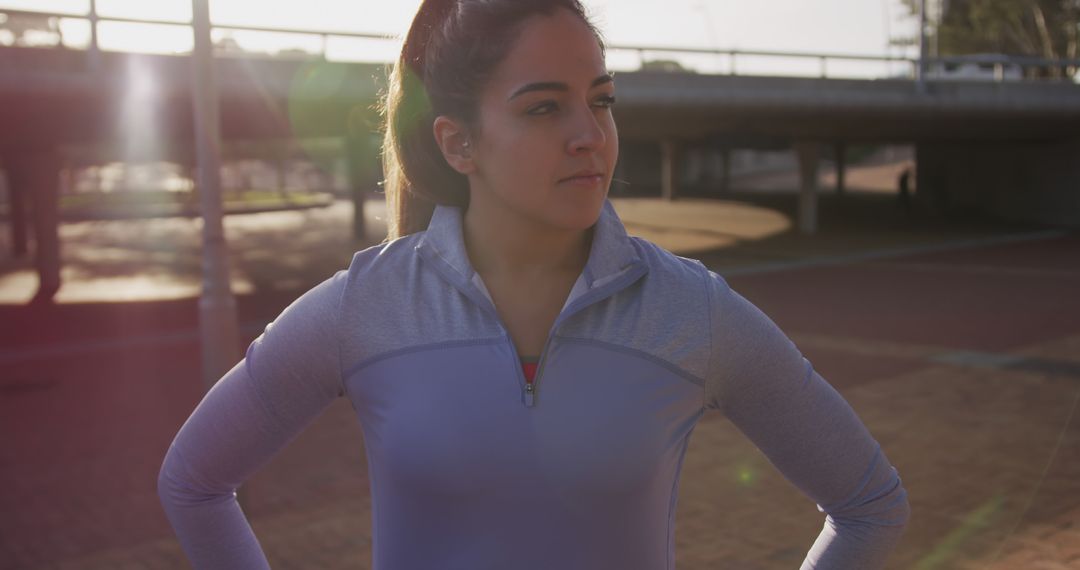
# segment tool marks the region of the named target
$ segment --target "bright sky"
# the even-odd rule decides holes
[[[899,0],[669,0],[583,0],[610,44],[709,47],[729,49],[872,55],[904,55],[900,49],[887,47],[888,38],[911,34],[914,22],[904,17]],[[210,0],[212,22],[221,25],[248,25],[264,27],[400,34],[407,28],[419,0]],[[98,32],[103,49],[157,52],[187,51],[192,43],[189,28],[102,22]],[[98,15],[182,21],[191,18],[191,0],[97,0]],[[319,37],[233,31],[232,36],[244,49],[274,51],[291,47],[319,51]],[[326,53],[329,59],[390,60],[394,44],[336,37],[329,40]],[[740,73],[778,71],[818,74],[820,63],[812,60],[767,60],[740,55],[737,65]],[[0,8],[86,14],[90,0],[0,0]],[[830,76],[896,73],[905,68],[901,65],[870,64],[829,62]],[[86,20],[63,19],[61,27],[68,45],[86,44],[90,34]],[[727,57],[683,58],[682,62],[703,69],[727,70]],[[611,68],[636,67],[638,60],[633,54],[612,52]]]

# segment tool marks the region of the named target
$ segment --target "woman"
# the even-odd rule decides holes
[[[350,266],[300,297],[250,345],[246,357],[217,383],[182,427],[164,461],[158,486],[167,514],[195,568],[264,568],[267,561],[234,498],[234,490],[340,395],[349,398],[363,427],[371,483],[374,569],[654,569],[674,567],[673,537],[678,475],[691,432],[706,409],[723,411],[828,517],[803,567],[877,569],[898,539],[909,515],[906,496],[895,471],[850,407],[816,372],[772,322],[697,261],[678,257],[644,240],[628,236],[606,197],[619,147],[611,110],[615,88],[600,39],[577,0],[461,0],[423,2],[406,37],[386,101],[387,128],[384,154],[388,201],[394,214],[389,241],[357,253]]]

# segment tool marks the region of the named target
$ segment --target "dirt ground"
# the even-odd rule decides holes
[[[822,232],[803,237],[792,230],[792,197],[752,202],[728,196],[721,200],[619,200],[615,204],[628,229],[683,255],[700,258],[776,321],[859,413],[902,476],[914,512],[889,569],[1080,569],[1080,261],[1080,234],[997,224],[933,222],[900,212],[888,195],[822,203]],[[160,508],[154,485],[167,445],[202,395],[197,346],[198,226],[189,220],[165,219],[134,222],[85,222],[63,226],[65,281],[54,306],[28,307],[35,281],[27,261],[0,260],[0,482],[0,568],[184,568],[188,566]],[[676,523],[677,565],[682,570],[796,568],[825,521],[814,505],[783,479],[754,447],[718,413],[704,417],[693,433],[682,473]],[[274,568],[368,568],[370,564],[370,510],[362,434],[349,403],[337,402],[244,487],[245,510]],[[348,236],[349,206],[342,203],[326,209],[229,217],[228,230],[245,342],[297,295],[347,263],[351,252],[364,245]],[[367,211],[375,234],[384,212],[374,205]]]

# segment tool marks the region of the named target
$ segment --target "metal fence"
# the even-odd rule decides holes
[[[854,65],[881,65],[880,72],[854,74],[866,78],[910,79],[917,82],[943,80],[981,80],[998,82],[1024,80],[1053,79],[1077,80],[1080,59],[1048,59],[1022,56],[986,55],[920,59],[908,56],[866,55],[656,46],[617,45],[607,45],[610,66],[614,58],[628,65],[636,64],[638,70],[683,71],[707,74],[801,76],[825,78],[851,78],[852,74],[837,73],[835,68]],[[399,37],[383,34],[325,30],[287,29],[252,26],[214,25],[216,53],[220,56],[328,59],[328,46],[337,39],[386,42],[388,48],[396,47]],[[1,31],[12,21],[36,22],[46,31],[55,29],[57,40],[54,47],[87,51],[88,68],[97,66],[101,49],[99,39],[101,24],[165,25],[191,28],[191,20],[132,18],[113,16],[103,17],[96,13],[95,0],[90,0],[90,11],[81,14],[5,9],[0,7],[0,13],[8,18],[0,23]],[[315,39],[313,50],[295,49],[277,53],[244,51],[230,34],[235,32],[249,34],[275,34]],[[88,45],[66,45],[60,30],[61,19],[88,21],[90,34]],[[380,62],[388,62],[393,58],[383,58]]]

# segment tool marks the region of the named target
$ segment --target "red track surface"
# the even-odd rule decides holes
[[[0,568],[186,567],[156,498],[156,475],[167,446],[202,394],[195,329],[196,303],[191,301],[0,308],[0,489]],[[729,279],[733,287],[765,311],[792,337],[832,338],[996,353],[1080,336],[1080,235],[1065,238],[890,259],[886,261],[776,272]],[[347,403],[334,406],[245,487],[249,500],[246,511],[259,533],[275,567],[367,567],[369,554],[365,502],[367,487],[361,432]],[[928,364],[915,358],[826,348],[810,343],[803,349],[824,375],[843,392],[872,403],[876,389]],[[789,568],[808,544],[765,540],[707,556],[696,551],[709,545],[680,546],[680,568],[708,568],[702,560],[731,560],[746,568]],[[1054,513],[1079,513],[1080,496],[1054,480],[1080,480],[1080,463],[1074,446],[1052,465],[1045,489],[1037,494],[1035,504],[1056,504]],[[301,291],[241,298],[241,321],[267,321]],[[344,503],[356,507],[341,533],[324,532],[314,544],[303,533],[312,520],[338,521],[319,514]],[[942,538],[915,526],[898,552],[895,564],[914,563]],[[1069,540],[1052,548],[1040,546],[1057,568],[1080,563],[1080,555]],[[693,536],[695,522],[682,514],[694,486],[688,483],[680,504],[680,530]],[[1080,388],[1078,353],[1057,377]],[[932,394],[918,403],[929,414],[950,414]],[[919,464],[909,457],[907,471],[919,482],[919,472],[947,467]],[[888,418],[887,404],[864,404],[859,412]],[[962,520],[970,506],[959,505],[939,517]],[[928,488],[911,497],[916,508],[938,491]],[[966,567],[948,558],[935,568]],[[958,483],[942,470],[940,486]],[[1063,429],[1075,436],[1079,417]],[[1025,426],[1017,425],[1014,436],[1023,442]],[[1054,488],[1070,490],[1066,497],[1049,494]],[[766,525],[775,513],[763,512],[759,522]],[[933,447],[936,435],[927,432],[925,444]],[[1045,540],[1062,542],[1060,533]],[[1020,521],[1014,534],[1027,528]]]

